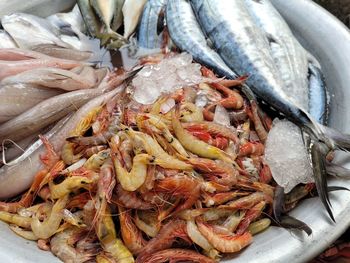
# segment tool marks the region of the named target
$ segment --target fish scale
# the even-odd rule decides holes
[[[270,50],[269,44],[264,34],[261,30],[254,22],[245,5],[243,0],[237,0],[233,1],[227,0],[191,0],[192,7],[197,16],[202,28],[212,42],[218,53],[230,68],[241,75],[250,74],[246,82],[250,85],[254,93],[263,100],[267,102],[278,111],[290,118],[295,122],[302,126],[307,127],[316,134],[318,133],[317,129],[306,113],[292,102],[282,88],[284,84],[274,63]]]
[[[222,76],[225,76],[229,78],[234,78],[237,76],[224,62],[217,53],[208,47],[204,34],[202,32],[190,5],[188,1],[182,0],[173,0],[168,2],[166,9],[166,19],[169,32],[172,40],[173,40],[177,47],[192,54],[193,58],[197,61],[213,69],[217,73]]]
[[[161,47],[163,34],[162,33],[158,34],[158,27],[159,17],[164,9],[167,2],[167,0],[150,0],[145,4],[144,8],[139,25],[138,34],[138,43],[141,47],[153,49]]]

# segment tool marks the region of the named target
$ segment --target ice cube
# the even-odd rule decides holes
[[[306,147],[304,145],[300,129],[294,124],[286,120],[275,120],[273,126],[268,135],[265,147],[265,160],[271,170],[273,178],[280,186],[284,187],[285,193],[290,192],[294,187],[300,183],[307,183],[314,182],[312,169]]]
[[[230,126],[230,119],[229,115],[227,111],[223,106],[219,105],[217,105],[215,109],[215,112],[213,121],[216,123],[227,126]]]

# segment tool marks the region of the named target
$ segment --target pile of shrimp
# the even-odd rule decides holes
[[[40,249],[49,250],[64,262],[116,262],[120,263],[137,262],[216,262],[227,253],[235,253],[247,247],[253,240],[253,236],[269,227],[275,189],[270,170],[263,159],[265,139],[271,126],[271,119],[258,109],[256,104],[245,98],[238,87],[245,79],[231,80],[219,79],[210,71],[203,67],[201,74],[212,81],[189,87],[184,87],[161,97],[152,105],[142,105],[135,102],[127,92],[112,99],[104,105],[93,110],[83,118],[67,139],[60,153],[55,152],[46,137],[41,138],[46,147],[46,154],[40,158],[46,168],[38,172],[30,189],[15,202],[0,202],[0,219],[10,224],[10,229],[25,239],[36,240]],[[223,107],[230,115],[231,127],[214,122],[216,107]],[[204,95],[209,99],[205,107],[195,105],[198,94]]]

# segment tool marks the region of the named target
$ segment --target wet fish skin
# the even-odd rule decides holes
[[[308,110],[307,88],[308,84],[307,80],[308,74],[308,60],[307,53],[295,37],[285,21],[269,0],[244,0],[248,10],[255,22],[264,33],[269,43],[272,56],[282,79],[285,85],[282,86],[283,91],[288,94],[290,99],[296,104],[300,105],[303,109]]]
[[[158,32],[159,22],[161,19],[162,13],[164,13],[167,0],[148,0],[144,7],[141,18],[139,23],[138,32],[137,37],[138,35],[138,45],[142,47],[150,49],[161,48],[163,38],[163,34]],[[163,21],[164,23],[164,16]]]
[[[79,61],[86,61],[90,59],[88,58],[92,58],[93,52],[87,51],[83,51],[61,47],[54,45],[46,44],[42,44],[44,45],[38,45],[31,49],[34,51],[36,51],[49,56],[64,59],[69,59]]]
[[[124,38],[127,39],[135,30],[143,10],[143,8],[147,0],[136,0],[138,1],[132,0],[125,0],[122,10],[124,19]]]
[[[309,88],[308,86],[309,110],[310,114],[319,124],[324,124],[327,118],[327,90],[326,86],[322,72],[320,68],[310,63],[309,66]]]
[[[34,16],[29,14],[19,13],[15,13],[13,14],[4,16],[1,20],[1,23],[3,27],[11,36],[20,48],[29,49],[37,45],[42,44],[52,44],[64,47],[70,48],[70,45],[62,41],[59,37],[59,33],[56,28],[52,26],[50,22],[45,19]],[[26,34],[22,33],[26,31]]]
[[[53,89],[49,89],[43,88],[37,85],[18,83],[7,85],[0,85],[0,123],[5,122],[15,117],[38,104],[39,103],[51,97],[56,96],[63,92],[58,90]]]
[[[17,48],[17,45],[13,39],[6,31],[2,30],[0,30],[0,48]]]
[[[229,78],[235,78],[236,76],[234,72],[228,67],[226,65],[218,54],[208,46],[204,34],[202,32],[190,5],[186,0],[172,0],[174,1],[169,1],[166,7],[166,17],[168,29],[172,40],[181,50],[189,52],[195,60],[213,69],[217,73],[222,76],[225,76]]]
[[[244,4],[243,0],[237,0],[233,1],[227,0],[191,0],[192,7],[195,12],[204,31],[211,40],[216,50],[229,67],[237,73],[241,75],[245,75],[249,72],[249,77],[246,81],[256,95],[297,124],[306,128],[318,138],[320,132],[308,115],[305,111],[294,104],[283,91],[282,86],[284,85],[269,51],[269,45],[261,29],[257,27]]]

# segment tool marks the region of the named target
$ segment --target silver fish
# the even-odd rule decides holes
[[[68,31],[68,32],[77,30],[83,33],[86,31],[86,27],[79,9],[78,5],[75,5],[72,11],[65,13],[58,13],[51,15],[46,18],[51,24],[60,29],[61,33],[62,32]]]
[[[143,8],[147,0],[136,0],[138,1],[132,0],[125,0],[122,10],[124,19],[124,38],[128,38],[135,30],[143,10]]]
[[[310,63],[309,66],[309,109],[310,114],[318,123],[324,124],[327,119],[327,91],[325,82],[320,68]]]
[[[16,13],[4,16],[1,20],[2,25],[7,32],[9,33],[16,43],[20,48],[29,49],[37,45],[44,44],[51,44],[59,46],[64,47],[70,48],[71,46],[60,39],[58,30],[54,27],[47,20],[32,15],[20,13]]]
[[[44,154],[46,149],[41,145],[29,154],[27,152],[16,159],[21,158],[15,165],[0,167],[0,199],[12,197],[27,189],[32,184],[35,174],[43,167],[40,159],[40,155]],[[59,127],[53,127],[54,132],[50,131],[52,135],[48,134],[46,135],[57,153],[60,154],[62,147],[70,133],[87,113],[98,106],[103,105],[109,100],[124,90],[124,85],[122,85],[89,101],[85,104],[71,117],[64,123],[59,122]],[[13,186],[9,189],[9,185]],[[106,85],[109,85],[106,81]]]
[[[28,110],[43,101],[51,97],[56,96],[63,92],[58,90],[53,89],[49,89],[41,88],[37,85],[18,83],[8,85],[0,85],[0,124],[11,119]]]
[[[321,132],[315,125],[306,112],[291,101],[288,95],[284,92],[282,87],[284,84],[274,63],[274,60],[270,52],[270,46],[264,34],[258,26],[254,22],[245,5],[243,0],[237,0],[233,1],[227,0],[191,0],[192,6],[202,26],[202,28],[211,40],[218,53],[230,68],[241,75],[250,74],[246,82],[250,85],[254,93],[260,98],[300,126],[304,127],[316,136],[320,136]]]
[[[40,85],[45,87],[63,89],[61,90],[71,91],[81,89],[90,89],[96,85],[97,78],[94,69],[86,66],[81,68],[80,72],[77,72],[55,68],[39,68],[25,71],[21,73],[11,76],[5,78],[1,80],[0,85],[13,85],[17,83],[23,83]]]
[[[138,36],[138,45],[142,47],[150,49],[161,48],[162,43],[163,39],[162,27],[164,27],[164,20],[165,6],[168,0],[149,0],[145,5],[143,11],[139,24],[137,38]]]
[[[308,73],[308,60],[307,53],[294,36],[288,25],[279,13],[274,7],[269,0],[245,0],[245,3],[251,15],[256,23],[265,34],[271,49],[271,53],[277,68],[284,83],[282,87],[283,90],[295,104],[299,105],[306,110],[308,110],[307,81]]]
[[[57,1],[47,0],[32,0],[28,1],[18,0],[12,0],[10,1],[1,1],[0,6],[0,15],[1,19],[4,15],[7,15],[16,12],[24,12],[28,13],[42,17],[46,17],[52,14],[68,10],[73,7],[76,1],[74,0],[61,0]]]
[[[82,15],[84,21],[87,27],[87,29],[90,35],[94,37],[99,33],[101,27],[100,23],[93,10],[90,4],[90,1],[88,0],[77,0],[77,3],[80,11]]]
[[[17,45],[13,39],[6,31],[2,30],[0,30],[0,48],[17,48]]]
[[[89,51],[82,51],[74,49],[70,49],[53,45],[44,44],[42,45],[38,45],[31,49],[34,51],[36,51],[46,55],[58,58],[65,59],[69,59],[79,61],[87,61],[93,56],[93,52]]]
[[[190,5],[188,1],[184,0],[172,0],[174,1],[169,1],[166,7],[166,15],[167,25],[171,38],[178,47],[182,50],[191,53],[194,59],[199,62],[215,70],[219,75],[231,78],[236,76],[232,71],[223,61],[217,53],[208,46],[204,35],[202,32]]]

